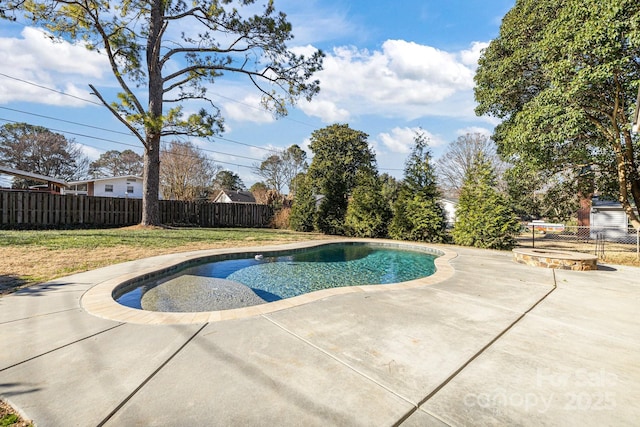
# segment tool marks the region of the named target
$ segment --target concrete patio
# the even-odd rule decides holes
[[[116,265],[59,279],[0,298],[0,395],[38,426],[308,425],[419,426],[524,425],[603,426],[637,425],[640,415],[640,319],[640,268],[602,265],[599,270],[582,272],[536,268],[515,263],[510,253],[447,246],[458,255],[449,262],[455,273],[445,280],[425,286],[377,292],[354,292],[331,296],[296,306],[243,318],[205,323],[152,325],[110,320],[87,313],[80,304],[83,294],[100,283],[166,262],[172,255]]]

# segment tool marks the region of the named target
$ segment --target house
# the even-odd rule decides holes
[[[30,190],[45,191],[55,194],[61,194],[68,185],[64,180],[53,178],[35,173],[14,169],[2,166],[0,166],[0,174],[4,174],[13,176],[30,181],[42,182],[44,185],[33,186]]]
[[[456,216],[456,212],[458,204],[458,200],[446,199],[443,198],[438,201],[444,210],[445,214],[446,224],[447,228],[453,227],[455,222]]]
[[[245,191],[239,191],[221,190],[212,202],[217,203],[256,203],[255,198],[251,192]]]
[[[590,238],[596,239],[600,234],[605,240],[612,241],[619,241],[628,239],[630,226],[628,217],[620,203],[613,201],[600,200],[596,197],[593,197],[589,219],[590,231]]]
[[[128,176],[100,178],[70,182],[67,183],[69,189],[65,189],[62,194],[85,195],[91,196],[125,198],[123,197],[141,199],[143,196],[143,179],[137,176],[127,175]]]

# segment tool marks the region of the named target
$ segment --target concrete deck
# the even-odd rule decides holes
[[[80,299],[88,290],[107,281],[171,261],[175,255],[130,262],[71,276],[0,298],[0,395],[38,426],[207,425],[357,425],[369,426],[560,425],[567,426],[636,425],[640,415],[640,336],[640,268],[602,265],[598,271],[583,272],[535,268],[513,262],[511,253],[449,247],[459,255],[449,261],[454,272],[443,281],[386,291],[345,293],[247,317],[221,321],[184,324],[142,324],[97,317],[83,310]]]

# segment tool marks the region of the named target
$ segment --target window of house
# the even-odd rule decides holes
[[[126,188],[127,193],[131,194],[134,193],[134,187],[132,186],[127,186],[127,190]]]
[[[113,185],[111,184],[105,184],[105,192],[113,192]]]

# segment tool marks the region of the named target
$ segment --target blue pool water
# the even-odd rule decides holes
[[[220,279],[237,282],[249,288],[262,303],[291,297],[327,288],[362,285],[398,283],[432,275],[435,271],[434,261],[436,256],[425,252],[365,244],[332,244],[289,253],[282,253],[277,256],[264,255],[261,259],[256,259],[252,254],[250,258],[217,261],[184,269],[178,275],[144,284],[118,297],[118,302],[131,307],[167,311],[202,311],[220,309],[220,302],[207,302],[216,298],[216,289],[219,293],[228,292],[221,285]],[[245,301],[233,302],[236,306],[254,305],[256,298],[249,298]],[[152,303],[146,308],[144,302],[147,296]],[[186,299],[181,304],[177,299]],[[233,299],[233,295],[224,297]]]

